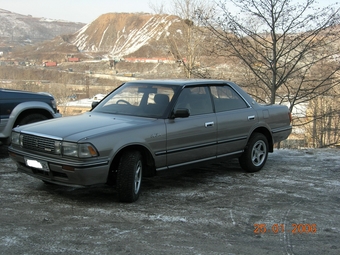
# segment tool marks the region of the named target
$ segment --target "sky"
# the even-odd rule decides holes
[[[4,9],[16,13],[26,15],[31,15],[34,17],[39,17],[62,20],[77,22],[89,23],[96,19],[102,14],[116,12],[141,12],[152,13],[154,12],[150,6],[154,5],[158,6],[162,3],[168,5],[172,0],[0,0],[0,9]],[[320,5],[327,5],[335,3],[340,0],[319,0]]]
[[[102,14],[114,12],[140,12],[153,13],[153,11],[150,7],[150,3],[154,4],[158,2],[162,2],[164,0],[90,0],[0,0],[0,9],[7,10],[16,13],[26,15],[31,15],[34,17],[40,17],[70,21],[88,23],[96,19]]]

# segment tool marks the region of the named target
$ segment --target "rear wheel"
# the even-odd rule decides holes
[[[117,172],[117,189],[119,201],[124,202],[128,202],[130,203],[138,200],[140,192],[142,177],[142,171],[143,165],[142,156],[139,151],[127,151],[121,157]]]
[[[40,121],[47,120],[48,118],[44,115],[36,113],[34,114],[30,114],[24,117],[19,121],[18,125],[23,125],[32,123]]]
[[[268,141],[267,139],[263,134],[259,133],[254,133],[249,140],[245,150],[244,152],[239,159],[240,166],[246,171],[249,172],[256,172],[260,170],[264,165],[267,159],[268,153]]]

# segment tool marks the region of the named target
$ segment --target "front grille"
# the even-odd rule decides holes
[[[53,154],[55,154],[55,140],[53,139],[42,137],[32,135],[24,134],[23,137],[23,147],[26,149],[43,152]]]

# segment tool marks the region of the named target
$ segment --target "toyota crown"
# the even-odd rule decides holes
[[[48,183],[73,186],[88,186],[100,184],[110,184],[116,187],[119,201],[134,202],[139,198],[143,176],[153,176],[159,171],[181,167],[191,167],[197,163],[231,157],[238,158],[241,168],[248,172],[257,172],[264,166],[269,152],[273,152],[274,144],[287,138],[291,132],[291,117],[287,107],[280,105],[261,105],[257,103],[237,85],[229,81],[213,80],[144,80],[127,82],[113,91],[98,103],[93,104],[91,111],[79,115],[59,118],[17,127],[13,129],[9,150],[10,156],[16,163],[18,170]]]

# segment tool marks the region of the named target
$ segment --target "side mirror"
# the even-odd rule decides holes
[[[178,108],[174,113],[173,111],[172,118],[186,118],[190,116],[190,112],[189,109],[185,108]]]
[[[93,101],[91,105],[91,110],[96,107],[99,103],[99,101]]]

